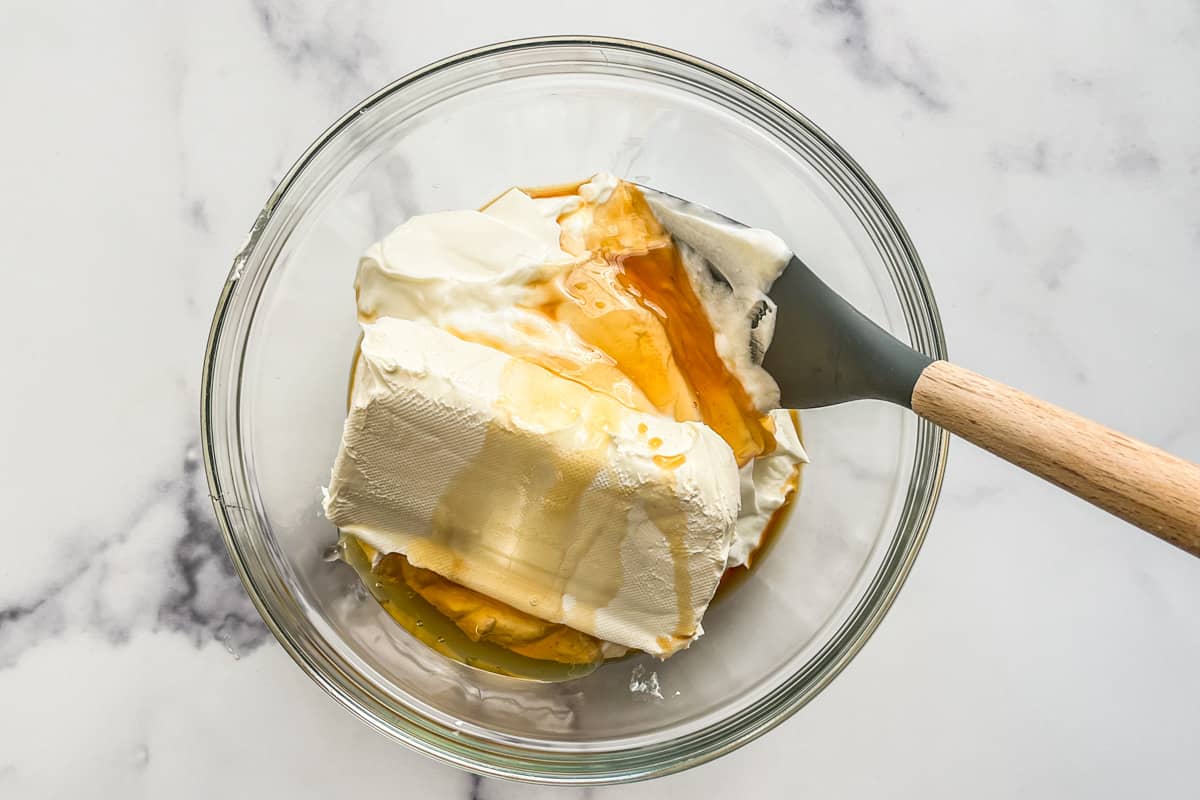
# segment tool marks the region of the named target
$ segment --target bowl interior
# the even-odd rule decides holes
[[[248,492],[245,526],[234,525],[230,535],[260,556],[248,579],[289,617],[276,622],[320,653],[329,682],[345,681],[422,732],[425,741],[457,738],[549,754],[623,751],[682,739],[747,715],[818,680],[816,667],[847,646],[837,638],[865,613],[887,565],[913,550],[913,472],[932,458],[912,415],[881,403],[865,402],[801,414],[810,459],[795,509],[771,552],[744,583],[704,617],[705,635],[688,650],[664,663],[644,656],[608,664],[586,678],[562,684],[535,684],[482,673],[439,657],[393,623],[360,587],[349,567],[322,558],[337,534],[321,513],[320,499],[340,437],[352,350],[356,340],[353,282],[357,259],[366,246],[414,213],[478,206],[509,186],[564,182],[605,170],[705,204],[733,217],[778,232],[818,274],[873,319],[905,341],[923,324],[897,284],[898,257],[888,231],[869,219],[833,176],[819,142],[789,136],[714,74],[659,55],[582,45],[495,52],[450,64],[372,100],[312,152],[277,201],[243,268],[244,340],[234,394],[236,467]],[[657,676],[660,697],[630,689],[634,673]]]

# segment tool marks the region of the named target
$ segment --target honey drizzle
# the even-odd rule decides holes
[[[717,352],[715,331],[693,287],[679,252],[635,185],[621,181],[606,202],[584,209],[593,216],[581,243],[564,236],[563,249],[585,247],[594,258],[571,271],[559,283],[560,296],[541,305],[542,312],[571,327],[581,339],[609,356],[659,410],[680,420],[702,420],[731,446],[739,466],[774,448],[775,442],[764,415],[758,412],[743,385]],[[560,216],[560,221],[578,212],[570,211]]]
[[[672,557],[678,621],[675,633],[676,638],[680,640],[690,639],[696,632],[697,622],[692,602],[692,594],[691,579],[688,570],[688,555],[684,539],[684,530],[676,525],[673,530],[664,530],[663,534],[667,539]]]
[[[555,682],[581,677],[591,672],[603,661],[602,657],[586,663],[572,663],[528,657],[491,641],[485,637],[471,638],[461,627],[418,593],[398,574],[400,554],[382,556],[352,535],[344,534],[340,542],[343,560],[351,566],[389,617],[424,644],[451,659],[470,666],[499,674],[540,681]]]
[[[600,641],[592,636],[559,623],[552,623],[491,599],[484,600],[479,593],[455,583],[433,572],[412,565],[403,554],[392,553],[384,556],[374,569],[376,574],[402,581],[441,613],[452,620],[471,640],[492,642],[528,658],[567,664],[591,664],[602,660]]]
[[[520,187],[521,192],[534,199],[541,199],[559,197],[577,194],[580,188],[592,179],[588,178],[579,181],[531,187]]]

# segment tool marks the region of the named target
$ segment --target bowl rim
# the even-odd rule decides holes
[[[347,678],[302,645],[272,612],[235,535],[231,511],[244,512],[240,506],[225,499],[212,415],[221,338],[242,273],[278,205],[305,169],[333,139],[367,109],[429,75],[482,58],[539,49],[589,46],[621,50],[681,63],[746,92],[810,136],[851,176],[885,224],[909,267],[915,298],[924,308],[929,328],[925,340],[915,344],[935,359],[946,359],[944,332],[930,283],[910,238],[888,201],[864,170],[829,135],[785,101],[738,74],[683,52],[654,44],[618,37],[567,35],[513,39],[469,49],[428,64],[393,81],[359,102],[321,133],[286,172],[268,198],[235,257],[215,309],[206,345],[201,384],[201,446],[211,503],[236,572],[265,624],[289,655],[311,679],[363,722],[405,745],[446,764],[487,776],[544,784],[593,785],[630,782],[674,773],[709,761],[737,749],[780,725],[821,692],[862,649],[891,607],[920,550],[938,502],[947,461],[949,434],[919,418],[916,447],[934,454],[927,468],[924,504],[908,527],[909,535],[903,557],[893,562],[891,555],[900,542],[903,525],[894,532],[886,556],[858,606],[866,606],[875,584],[887,582],[862,618],[856,608],[841,627],[854,629],[831,660],[798,692],[789,685],[799,674],[734,717],[665,744],[692,743],[687,755],[656,763],[640,763],[635,754],[644,749],[609,751],[609,761],[590,761],[589,771],[576,771],[555,761],[531,752],[422,729],[415,719],[397,716],[354,695],[340,679]],[[781,706],[769,702],[785,690],[793,695]],[[917,459],[908,480],[911,492],[922,459]],[[824,649],[808,662],[820,662]],[[633,769],[625,763],[635,753]],[[826,647],[840,640],[836,633]],[[750,725],[738,721],[751,715]]]

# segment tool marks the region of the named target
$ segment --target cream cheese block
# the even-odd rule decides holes
[[[535,365],[421,322],[385,317],[363,325],[364,336],[349,410],[324,507],[331,522],[381,552],[403,552],[410,562],[543,619],[560,622],[610,642],[665,657],[688,645],[700,632],[699,622],[727,564],[742,500],[738,469],[729,446],[706,425],[640,412]]]

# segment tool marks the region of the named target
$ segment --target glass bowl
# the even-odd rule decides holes
[[[389,619],[344,564],[327,559],[336,533],[321,513],[321,496],[339,440],[356,337],[353,279],[359,253],[410,214],[478,205],[510,186],[561,183],[604,170],[704,204],[750,224],[776,231],[824,279],[877,322],[929,356],[946,356],[934,300],[918,257],[895,215],[868,177],[824,132],[780,100],[734,74],[687,55],[640,43],[600,38],[549,38],[492,45],[446,59],[402,78],[365,100],[330,127],[288,172],[256,220],[222,292],[212,326],[203,373],[203,449],[213,503],[235,565],[262,616],[291,656],[323,688],[372,727],[435,758],[479,773],[533,781],[582,784],[633,780],[677,771],[726,753],[777,725],[815,696],[860,649],[889,607],[916,556],[936,503],[946,457],[947,435],[904,410],[871,401],[803,413],[805,439],[811,458],[796,507],[767,558],[704,618],[705,636],[666,663],[643,657],[609,663],[587,677],[564,683],[531,683],[477,671],[439,656]]]

